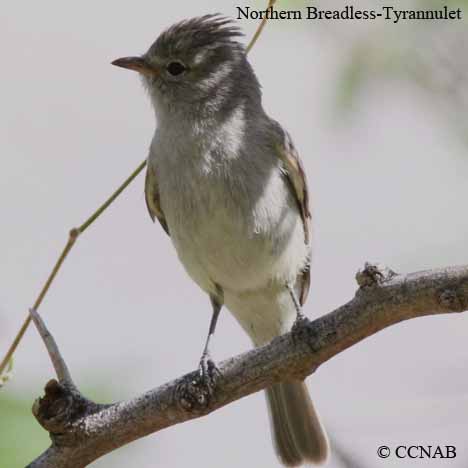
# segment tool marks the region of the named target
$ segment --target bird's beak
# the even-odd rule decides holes
[[[111,62],[111,64],[119,67],[128,69],[136,71],[145,75],[152,75],[157,74],[158,71],[152,66],[142,57],[135,56],[133,57],[126,57],[117,59]]]

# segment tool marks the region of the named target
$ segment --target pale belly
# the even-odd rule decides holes
[[[161,204],[168,223],[172,241],[187,272],[198,285],[208,293],[214,293],[217,285],[230,294],[238,294],[263,289],[272,285],[294,281],[297,275],[305,266],[309,248],[305,245],[303,227],[296,203],[284,177],[278,169],[274,168],[259,177],[250,177],[246,173],[237,180],[195,170],[184,173],[167,175],[160,187]]]

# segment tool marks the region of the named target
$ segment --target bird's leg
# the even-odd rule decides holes
[[[300,333],[303,328],[308,322],[307,318],[302,311],[302,308],[300,302],[292,285],[288,283],[286,286],[288,290],[296,311],[296,318],[291,330],[294,337],[299,337]]]
[[[219,300],[213,296],[209,296],[211,301],[213,310],[209,328],[208,336],[207,336],[202,356],[200,360],[199,368],[200,372],[200,376],[206,385],[210,387],[216,373],[220,373],[216,366],[215,362],[211,359],[209,349],[210,339],[214,334],[216,327],[217,322],[222,306]]]
[[[294,305],[296,312],[296,318],[295,322],[306,320],[306,318],[302,311],[302,308],[298,299],[295,291],[292,285],[288,283],[286,286],[288,290]]]

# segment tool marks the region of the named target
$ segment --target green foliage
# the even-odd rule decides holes
[[[361,88],[365,82],[368,74],[368,66],[366,58],[362,51],[355,48],[352,52],[351,56],[348,61],[343,67],[342,72],[338,79],[337,92],[337,101],[340,109],[348,109],[359,94]]]
[[[49,447],[51,442],[48,433],[39,424],[34,417],[31,410],[35,397],[27,398],[16,397],[2,389],[0,392],[0,468],[23,468],[27,465]],[[105,385],[89,386],[83,390],[85,395],[94,401],[103,402],[107,402],[112,400],[112,394]],[[37,392],[37,396],[41,396],[41,390],[39,386]]]
[[[406,77],[408,73],[408,67],[407,65],[409,61],[408,52],[394,43],[389,43],[382,39],[378,44],[362,41],[351,46],[345,61],[342,65],[338,78],[337,85],[337,101],[339,112],[350,110],[353,104],[360,96],[361,90],[372,80],[383,80],[395,77]]]
[[[42,429],[33,416],[31,411],[32,401],[28,401],[6,396],[2,391],[0,402],[0,467],[5,468],[23,468],[29,463],[45,449],[49,446],[50,442],[47,432]]]
[[[464,55],[459,53],[468,43],[468,33],[460,21],[421,21],[404,21],[397,25],[382,21],[377,22],[362,33],[349,41],[346,45],[346,53],[337,76],[336,98],[338,118],[347,117],[354,107],[354,103],[359,103],[365,95],[367,90],[387,82],[405,83],[422,92],[419,96],[426,96],[428,104],[438,113],[442,113],[451,128],[466,142],[468,133],[466,123],[467,102],[465,98],[467,91],[468,62],[464,59]],[[440,2],[431,0],[413,0],[404,5],[404,9],[441,9]],[[445,3],[452,9],[468,7],[468,0],[449,1]]]
[[[0,388],[1,388],[10,380],[11,380],[13,372],[13,357],[11,357],[7,363],[7,365],[4,371],[0,376]]]

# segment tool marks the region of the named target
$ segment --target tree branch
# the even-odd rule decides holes
[[[53,442],[51,447],[28,466],[36,468],[76,468],[83,467],[105,454],[134,440],[176,424],[205,415],[234,401],[268,387],[282,380],[305,378],[331,358],[361,340],[401,321],[427,315],[460,312],[468,309],[468,266],[448,268],[415,273],[404,276],[368,264],[355,276],[360,287],[352,300],[332,312],[313,321],[304,321],[291,332],[275,339],[267,345],[222,362],[219,367],[221,374],[212,393],[202,386],[198,372],[193,372],[143,394],[133,400],[107,405],[97,405],[61,383],[53,380],[46,385],[44,397],[35,402],[33,412],[42,426],[49,431]]]
[[[65,361],[62,356],[56,343],[39,314],[36,310],[30,308],[30,315],[46,347],[54,368],[56,374],[60,382],[71,387],[75,387],[72,378]]]

